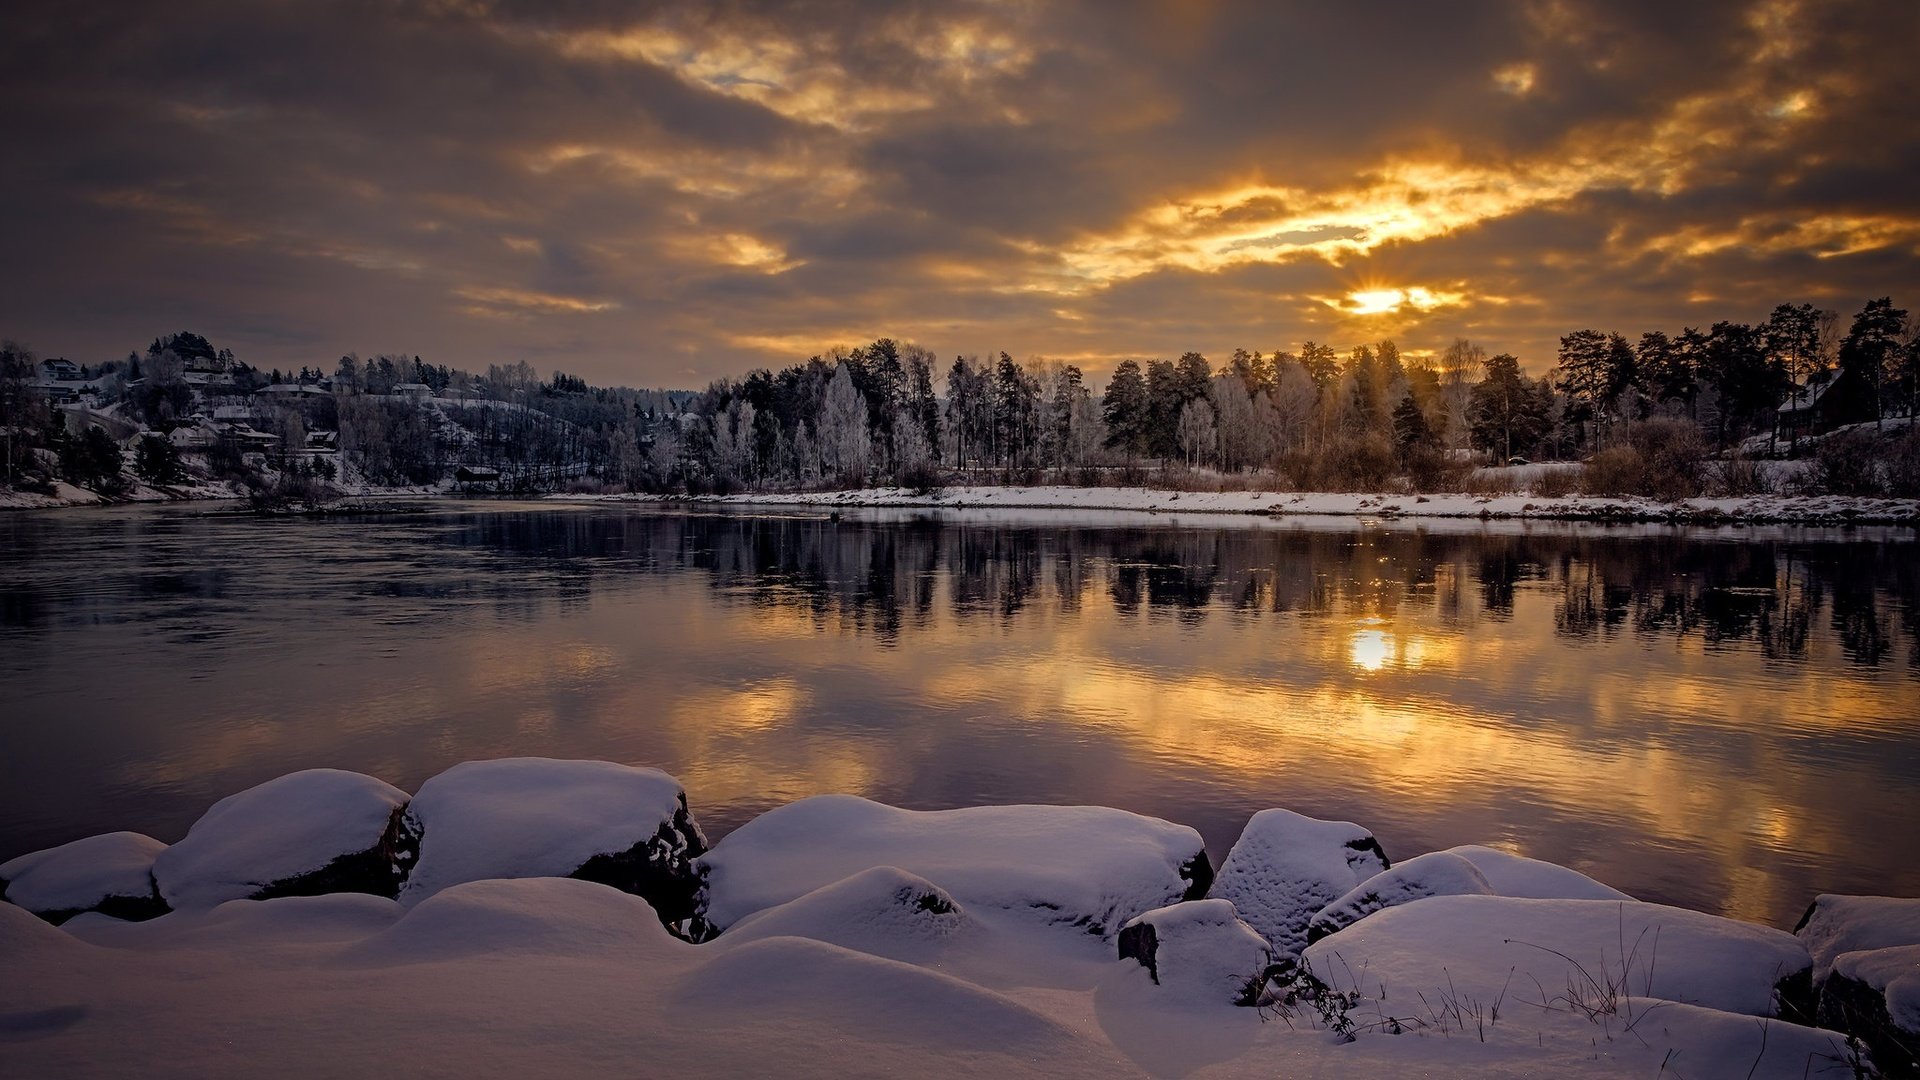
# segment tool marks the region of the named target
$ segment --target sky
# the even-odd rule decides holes
[[[516,0],[171,3],[15,0],[0,40],[0,336],[87,363],[118,357],[164,333],[190,328],[259,367],[332,366],[343,353],[399,353],[469,369],[522,360],[608,384],[686,387],[889,335],[936,351],[1067,360],[1100,379],[1121,359],[1297,348],[1304,338],[1346,347],[1390,336],[1416,356],[1462,336],[1544,371],[1562,333],[1588,326],[1627,333],[1753,319],[1790,300],[1851,313],[1875,295],[1920,308],[1920,3],[1909,0],[1478,0],[1474,2],[863,2],[666,4]]]

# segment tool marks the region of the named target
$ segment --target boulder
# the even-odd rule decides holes
[[[1521,898],[1548,899],[1596,899],[1633,900],[1631,896],[1570,868],[1480,845],[1461,845],[1445,851],[1470,861],[1491,886],[1496,895]]]
[[[1242,919],[1263,936],[1278,953],[1296,955],[1307,945],[1308,925],[1315,914],[1391,864],[1371,832],[1350,822],[1318,820],[1283,809],[1268,809],[1255,813],[1224,861],[1207,896],[1230,901]]]
[[[312,769],[285,775],[221,800],[196,821],[185,838],[161,852],[154,861],[153,874],[162,897],[174,908],[207,908],[230,900],[361,892],[394,897],[406,855],[399,825],[407,794],[375,777],[333,769]]]
[[[1315,914],[1308,926],[1307,941],[1310,945],[1380,910],[1420,899],[1442,895],[1495,895],[1496,891],[1482,872],[1471,862],[1459,855],[1443,851],[1421,855],[1374,875]]]
[[[409,906],[454,885],[480,880],[549,877],[572,878],[604,884],[647,900],[667,927],[681,927],[692,914],[698,879],[692,860],[707,850],[704,836],[690,815],[680,782],[662,771],[601,761],[511,758],[462,763],[426,781],[405,812],[405,830],[418,846],[418,857],[398,897]]]
[[[1308,926],[1307,940],[1310,944],[1376,911],[1433,895],[1492,895],[1539,899],[1600,899],[1629,900],[1633,898],[1569,868],[1476,845],[1466,845],[1418,856],[1369,879],[1316,914]]]
[[[1920,1076],[1920,945],[1906,945],[1841,953],[1832,959],[1818,998],[1818,1023],[1857,1037],[1867,1046],[1882,1075],[1890,1080],[1910,1080]]]
[[[1381,911],[1307,948],[1302,961],[1311,972],[1346,991],[1358,980],[1362,994],[1373,996],[1386,987],[1396,999],[1473,1002],[1486,1007],[1504,998],[1525,998],[1576,1011],[1599,1013],[1618,1008],[1627,997],[1658,998],[1762,1018],[1780,1014],[1779,984],[1805,975],[1811,962],[1805,948],[1791,933],[1686,909],[1633,901],[1539,899],[1473,895],[1435,896]]]
[[[921,965],[941,966],[958,951],[977,951],[983,944],[984,929],[944,888],[891,865],[864,870],[778,906],[761,910],[728,927],[708,948],[723,951],[751,941],[777,937],[806,938],[881,957]]]
[[[1021,805],[926,811],[904,810],[845,794],[812,797],[768,812],[732,832],[699,861],[705,880],[699,911],[713,933],[733,925],[748,916],[873,867],[892,866],[933,883],[967,908],[1019,911],[1106,937],[1138,913],[1203,894],[1212,874],[1200,835],[1189,827],[1106,807]]]
[[[169,910],[156,888],[153,873],[155,858],[167,846],[152,838],[135,832],[116,832],[93,836],[14,858],[0,865],[0,891],[8,901],[56,925],[84,912],[97,912],[116,919],[145,920],[164,914]]]
[[[1158,908],[1135,917],[1121,927],[1117,942],[1120,959],[1135,959],[1147,970],[1154,984],[1191,1001],[1243,1005],[1257,1005],[1274,957],[1262,935],[1240,919],[1231,902],[1219,899],[1202,899]]]
[[[1845,953],[1907,945],[1920,945],[1920,899],[1822,894],[1814,900],[1795,927],[1795,933],[1806,946],[1813,960],[1813,980],[1816,986],[1824,983],[1836,958]]]

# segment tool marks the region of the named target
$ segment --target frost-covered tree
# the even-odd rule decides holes
[[[839,363],[827,390],[821,414],[817,424],[822,457],[828,474],[840,482],[854,486],[863,486],[870,466],[871,443],[865,401],[854,385],[852,364]]]
[[[1183,405],[1177,428],[1177,439],[1188,469],[1194,468],[1201,464],[1206,454],[1213,449],[1216,439],[1215,415],[1213,408],[1204,397],[1188,401]]]

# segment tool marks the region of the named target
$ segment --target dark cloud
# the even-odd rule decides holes
[[[1873,294],[1920,295],[1920,132],[1911,123],[1920,7],[1900,0],[1711,0],[1695,4],[1526,0],[1480,4],[1271,2],[817,3],[438,2],[82,4],[28,1],[11,7],[0,49],[0,134],[14,152],[0,179],[0,333],[81,360],[115,357],[165,331],[192,326],[267,367],[325,363],[345,352],[402,351],[470,367],[526,357],[612,382],[689,384],[884,333],[952,351],[1078,356],[1098,370],[1114,357],[1395,337],[1417,350],[1465,333],[1543,366],[1559,333],[1584,324],[1626,330],[1760,316],[1778,301],[1807,298],[1849,311]],[[1437,300],[1362,319],[1344,301],[1356,289],[1418,287]]]

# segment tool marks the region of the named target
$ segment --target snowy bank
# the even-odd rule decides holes
[[[237,1077],[275,1074],[500,1076],[665,1075],[1325,1076],[1797,1077],[1845,1074],[1858,1053],[1842,1033],[1777,1018],[1810,984],[1815,949],[1866,944],[1831,957],[1829,1023],[1863,1025],[1894,1062],[1915,1015],[1915,948],[1880,945],[1908,932],[1905,907],[1822,896],[1823,930],[1804,936],[1630,899],[1568,869],[1476,846],[1411,858],[1391,869],[1367,829],[1270,808],[1250,821],[1211,896],[1199,835],[1185,826],[1103,807],[1010,806],[912,812],[849,796],[819,796],[762,814],[704,853],[680,784],[662,772],[612,763],[509,759],[460,765],[427,782],[412,800],[372,778],[315,769],[224,799],[172,850],[138,834],[112,834],[7,861],[9,905],[0,905],[0,1075]],[[391,863],[404,880],[397,899],[359,891],[212,902],[211,891],[249,889],[356,845],[399,804],[418,857]],[[56,926],[37,916],[154,888],[152,865],[196,869],[179,910],[138,923],[87,910]],[[693,944],[679,919],[638,892],[655,853],[667,859],[678,887],[700,881],[710,940]],[[1295,960],[1278,947],[1332,904],[1344,919]],[[582,879],[584,867],[611,853],[628,859],[606,882]],[[1393,904],[1355,901],[1357,887]]]
[[[966,906],[1025,912],[1046,921],[1107,935],[1138,913],[1203,894],[1212,876],[1200,834],[1191,828],[1104,807],[1003,806],[912,812],[845,795],[814,797],[768,812],[730,834],[699,860],[705,880],[700,913],[715,930],[723,930],[750,914],[789,901],[816,888],[878,866],[897,867],[936,882]]]
[[[667,503],[732,506],[801,506],[833,509],[845,507],[1137,511],[1160,513],[1505,519],[1537,519],[1708,524],[1731,522],[1811,524],[1920,522],[1920,500],[1838,496],[1756,496],[1693,499],[1670,503],[1650,499],[1579,496],[1261,492],[1257,491],[1185,492],[1139,488],[1095,488],[1060,486],[954,487],[927,494],[897,487],[821,492],[752,493],[723,496],[549,495],[551,501]]]

